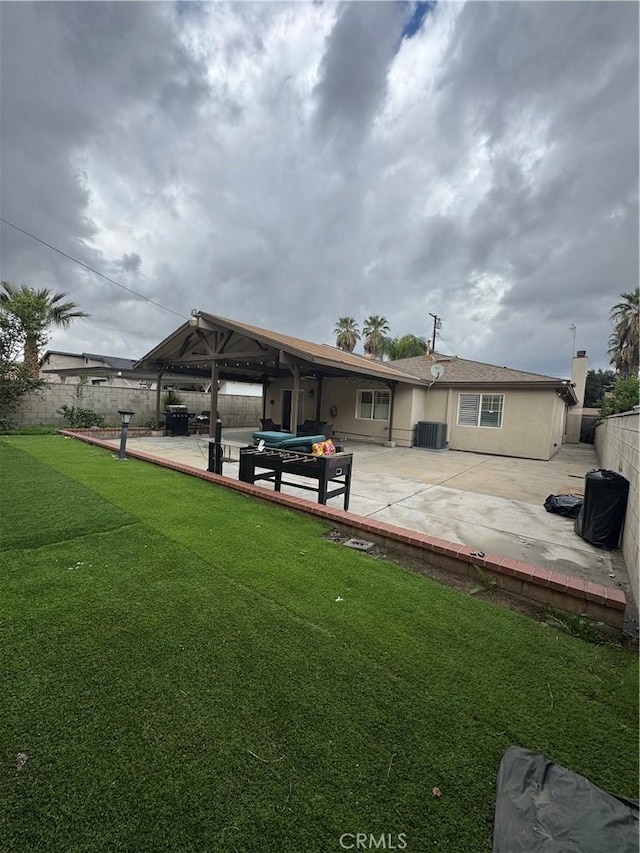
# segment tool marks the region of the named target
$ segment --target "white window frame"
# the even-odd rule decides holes
[[[356,409],[355,416],[357,420],[364,420],[388,423],[389,421],[391,406],[391,392],[387,389],[364,388],[357,390],[356,399]],[[376,400],[377,395],[381,396],[386,395],[387,401],[387,416],[383,418],[375,417],[375,413],[376,407],[384,404]],[[362,416],[362,393],[372,394],[371,405],[371,417]]]
[[[460,393],[458,399],[457,426],[462,427],[493,429],[502,429],[504,420],[504,408],[505,394],[497,393]],[[498,398],[498,404],[499,424],[493,424],[481,423],[485,398]],[[463,398],[477,398],[477,410],[475,423],[461,423],[460,419],[462,406]]]

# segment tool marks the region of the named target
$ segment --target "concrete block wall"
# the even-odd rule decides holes
[[[629,480],[630,485],[626,516],[622,539],[622,552],[629,574],[635,601],[640,604],[640,586],[639,575],[640,567],[639,532],[640,528],[639,509],[640,487],[640,412],[635,411],[609,417],[597,427],[595,443],[601,467],[621,474]]]
[[[19,425],[23,427],[51,424],[62,427],[69,425],[57,411],[64,405],[91,409],[104,417],[106,425],[117,425],[120,421],[117,409],[131,409],[136,413],[132,425],[140,426],[155,417],[156,401],[156,392],[140,388],[128,388],[102,385],[96,386],[85,386],[79,403],[76,397],[77,385],[51,382],[41,393],[25,396],[15,418]],[[259,427],[259,420],[262,414],[262,401],[260,397],[233,395],[218,395],[219,413],[225,427]],[[190,411],[197,413],[210,408],[210,397],[207,393],[192,391],[178,391],[177,394]]]

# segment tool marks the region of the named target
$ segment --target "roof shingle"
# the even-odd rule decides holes
[[[431,368],[436,362],[444,367],[444,373],[438,381],[438,385],[465,384],[481,384],[490,385],[506,383],[517,384],[527,383],[534,384],[561,384],[565,381],[559,378],[465,359],[454,356],[447,356],[435,353],[431,356],[422,356],[395,361],[391,363],[397,369],[423,379],[431,380]]]

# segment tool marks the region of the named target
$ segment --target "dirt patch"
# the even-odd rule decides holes
[[[426,560],[413,558],[403,553],[374,543],[373,547],[363,553],[369,558],[387,561],[421,575],[456,591],[475,596],[483,600],[530,618],[542,624],[554,627],[593,642],[619,643],[619,634],[614,634],[602,623],[594,623],[581,618],[581,622],[588,623],[588,630],[574,625],[578,617],[565,619],[563,615],[550,612],[549,608],[538,606],[519,597],[508,593],[488,583],[480,572],[476,578],[457,574],[429,564]],[[337,544],[344,545],[352,536],[333,529],[326,534],[325,538]],[[633,638],[623,637],[624,645],[634,645]]]
[[[439,568],[430,564],[425,560],[410,557],[401,552],[375,544],[364,553],[370,558],[384,560],[422,575],[452,589],[470,594],[481,585],[480,578],[475,579]],[[486,588],[473,593],[487,601],[505,606],[515,611],[540,620],[542,616],[540,609],[531,604],[517,599],[494,587]],[[334,529],[324,537],[338,544],[344,544],[352,537]]]

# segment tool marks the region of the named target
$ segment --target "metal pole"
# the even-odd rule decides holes
[[[119,453],[119,459],[121,460],[126,458],[126,452],[125,454],[128,429],[128,424],[122,423],[121,435],[121,439]]]
[[[215,464],[214,473],[222,475],[223,471],[223,457],[222,434],[222,421],[217,418],[215,429]]]
[[[209,424],[209,435],[210,437],[214,435],[213,426],[214,422],[218,417],[218,382],[219,376],[218,363],[216,360],[212,360],[211,371],[210,405]]]
[[[222,433],[222,421],[218,418],[215,423],[215,433],[212,441],[210,437],[209,448],[208,471],[221,475],[223,474],[223,456]]]

